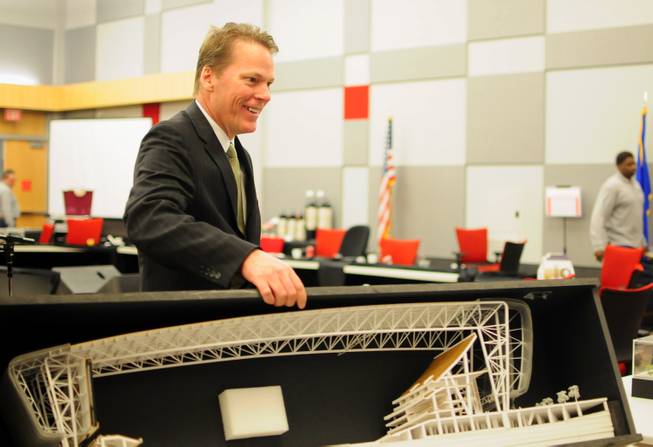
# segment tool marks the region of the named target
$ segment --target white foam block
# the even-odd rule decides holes
[[[230,389],[223,391],[219,396],[219,403],[225,437],[227,441],[232,440],[257,437],[281,435],[289,430],[281,386],[269,386],[265,387]]]

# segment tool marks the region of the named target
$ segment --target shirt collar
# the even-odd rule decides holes
[[[631,176],[633,177],[628,178],[623,175],[619,170],[617,173],[618,178],[622,181],[626,183],[633,184],[636,179],[636,175]]]
[[[203,108],[199,101],[195,100],[195,102],[202,113],[208,121],[225,153],[226,153],[228,149],[230,144],[234,144],[234,148],[235,146],[234,141],[229,139],[227,135],[223,129],[219,126]]]

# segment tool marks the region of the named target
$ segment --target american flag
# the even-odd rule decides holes
[[[389,117],[384,158],[383,171],[379,194],[379,202],[377,218],[377,232],[379,243],[382,239],[390,236],[391,220],[391,202],[392,190],[396,180],[396,169],[394,164],[393,155],[392,126],[392,118]]]

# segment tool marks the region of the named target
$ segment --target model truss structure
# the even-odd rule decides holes
[[[490,301],[420,303],[339,308],[252,316],[179,326],[112,337],[73,345],[66,345],[19,356],[9,364],[9,377],[21,398],[26,404],[38,431],[45,434],[61,436],[61,446],[73,447],[92,435],[98,427],[93,415],[93,401],[90,384],[91,378],[166,368],[242,359],[308,354],[411,350],[445,351],[472,333],[479,339],[480,355],[470,355],[470,362],[482,357],[489,379],[489,389],[484,403],[500,411],[508,410],[510,399],[526,391],[531,371],[532,327],[528,306],[506,301]]]

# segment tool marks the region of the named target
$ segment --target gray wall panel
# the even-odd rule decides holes
[[[546,69],[553,69],[641,63],[653,62],[653,25],[596,30],[581,32],[550,34],[546,36]]]
[[[370,59],[370,74],[372,83],[453,77],[465,76],[467,67],[466,45],[458,45],[405,49],[394,51],[372,53]]]
[[[161,53],[160,49],[161,41],[161,17],[159,13],[154,15],[146,15],[145,20],[144,45],[144,73],[149,74],[160,73],[160,61]]]
[[[544,186],[567,185],[577,186],[581,187],[582,217],[578,219],[567,218],[567,253],[574,265],[597,267],[601,265],[594,258],[589,236],[590,219],[599,188],[606,179],[616,171],[616,167],[612,165],[544,165]],[[543,252],[563,252],[563,222],[561,218],[554,218],[544,217],[543,228]]]
[[[544,163],[544,93],[545,79],[542,73],[522,74],[480,77],[472,77],[468,79],[467,134],[467,162],[471,164],[500,163]]]
[[[345,33],[344,40],[345,54],[350,54],[368,52],[370,48],[370,0],[349,0],[344,3],[345,10],[344,13]]]
[[[448,258],[453,258],[451,253],[456,250],[455,227],[464,224],[465,183],[465,167],[457,166],[455,167],[399,167],[397,171],[398,180],[396,186],[394,216],[396,228],[395,235],[400,238],[416,238],[421,240],[419,253],[423,256],[427,255]]]
[[[344,122],[343,137],[343,164],[346,166],[358,166],[362,165],[367,166],[368,162],[369,132],[369,120],[347,120]]]
[[[166,10],[171,9],[195,5],[205,3],[211,3],[212,0],[162,0],[162,10]]]
[[[452,252],[456,250],[455,227],[464,225],[465,191],[465,169],[461,166],[449,167],[398,167],[393,199],[393,217],[392,238],[421,239],[419,252],[420,256],[433,256],[453,259]],[[370,216],[372,216],[372,238],[371,249],[377,252],[375,223],[377,212],[381,168],[370,168]]]
[[[180,111],[185,110],[192,101],[193,100],[187,100],[162,103],[160,111],[160,120],[162,121],[170,118]]]
[[[305,201],[305,191],[309,189],[314,190],[324,190],[326,196],[333,207],[336,227],[340,225],[342,220],[339,214],[341,207],[341,168],[336,167],[330,168],[319,168],[302,167],[298,168],[264,168],[263,173],[263,185],[257,185],[263,207],[262,212],[263,222],[283,212],[303,212]]]
[[[101,23],[139,16],[143,15],[145,11],[145,0],[97,0],[97,23]]]
[[[96,26],[89,26],[87,27],[73,29],[65,31],[65,83],[70,83],[87,82],[95,80],[95,63],[96,41]]]
[[[278,91],[333,87],[340,87],[344,82],[344,61],[342,57],[327,58],[294,62],[284,62],[276,64],[275,69],[275,81],[272,87],[272,91]]]
[[[98,109],[96,114],[96,118],[108,119],[109,118],[139,118],[143,117],[143,112],[142,105],[135,105],[129,106],[114,107]]]
[[[44,29],[0,24],[0,76],[6,83],[27,84],[51,84],[53,71],[53,53],[54,31]]]
[[[468,7],[468,35],[470,40],[510,37],[545,33],[545,0],[469,0]]]
[[[62,113],[60,119],[96,119],[96,109],[85,109],[87,110],[82,110],[70,111]]]
[[[368,211],[368,215],[370,219],[370,237],[368,246],[369,252],[378,252],[377,229],[378,198],[381,178],[382,168],[377,166],[369,166],[369,182]],[[396,198],[394,194],[392,199],[393,207],[396,202]]]

